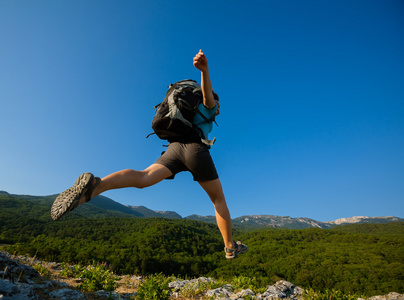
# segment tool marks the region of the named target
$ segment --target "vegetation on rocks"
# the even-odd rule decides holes
[[[152,300],[165,300],[169,298],[170,294],[170,290],[168,285],[172,277],[166,277],[161,273],[157,274],[151,275],[144,280],[139,287],[137,294],[137,299]]]
[[[119,280],[119,277],[113,274],[113,272],[107,268],[106,264],[101,264],[99,263],[86,266],[80,265],[76,265],[70,266],[62,263],[63,269],[60,275],[67,277],[80,278],[84,279],[82,283],[78,287],[85,291],[89,291],[91,292],[100,290],[113,291],[117,288],[117,280]]]

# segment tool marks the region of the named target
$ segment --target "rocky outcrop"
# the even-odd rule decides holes
[[[114,292],[100,291],[93,293],[89,297],[89,293],[84,293],[77,289],[61,281],[43,278],[37,271],[27,264],[37,264],[46,265],[46,267],[55,269],[60,268],[60,264],[52,262],[46,263],[35,259],[22,256],[12,256],[5,252],[0,252],[0,300],[33,300],[52,299],[65,300],[88,299],[115,299],[128,300],[136,293],[129,293],[125,295]]]
[[[368,300],[400,300],[404,299],[404,295],[402,294],[392,292],[386,295],[382,296],[374,296],[370,298],[366,299]],[[361,298],[358,298],[358,300],[366,300],[362,298]]]
[[[298,287],[291,283],[286,281],[278,281],[275,285],[267,286],[264,293],[255,294],[252,290],[248,289],[237,291],[231,284],[227,284],[221,287],[214,289],[205,291],[205,295],[210,299],[233,300],[252,299],[263,300],[286,299],[301,299],[300,297],[304,292],[303,288]],[[201,278],[190,280],[186,280],[174,281],[169,284],[169,286],[172,290],[172,296],[179,297],[186,291],[198,290],[206,284],[216,281],[211,278],[201,277]]]
[[[303,289],[287,281],[278,281],[276,284],[267,286],[265,292],[256,294],[250,289],[241,290],[235,290],[235,287],[229,284],[224,285],[218,288],[205,291],[204,295],[210,299],[221,300],[242,300],[247,299],[262,300],[293,299],[308,299],[303,297],[304,291]],[[171,282],[169,285],[172,291],[171,295],[176,298],[179,297],[184,296],[184,292],[190,294],[194,291],[197,291],[216,280],[212,278],[201,277],[193,280],[180,280]],[[404,300],[404,294],[392,293],[382,296],[375,296],[368,299],[369,300]],[[364,300],[366,299],[358,298],[358,300]]]
[[[39,273],[36,270],[29,266],[24,264],[20,264],[3,253],[0,253],[0,298],[5,300],[10,299],[17,299],[36,300],[41,299],[36,290],[37,289],[43,290],[50,287],[63,286],[64,284],[57,283],[59,282],[43,280]]]

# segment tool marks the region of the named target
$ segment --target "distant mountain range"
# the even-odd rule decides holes
[[[288,216],[255,215],[249,216],[244,216],[234,219],[233,223],[241,225],[242,227],[246,227],[254,229],[264,227],[279,227],[293,229],[301,229],[314,227],[321,228],[330,228],[339,225],[367,223],[385,223],[399,221],[404,221],[404,219],[399,218],[391,216],[383,217],[371,217],[361,216],[349,218],[344,218],[333,221],[323,222],[307,218],[292,218]]]
[[[318,221],[308,218],[294,218],[287,216],[259,215],[249,215],[236,218],[231,221],[233,225],[241,229],[255,229],[272,227],[275,228],[301,229],[314,227],[321,228],[330,228],[338,225],[366,223],[385,223],[399,221],[404,221],[404,219],[392,216],[382,217],[377,217],[357,216],[349,218],[343,218],[332,221],[324,222]],[[97,196],[88,203],[82,205],[66,216],[70,218],[78,218],[83,217],[87,218],[112,217],[127,217],[150,218],[159,218],[182,219],[182,216],[175,212],[171,211],[155,211],[143,206],[135,206],[123,205],[105,196]],[[50,207],[57,195],[43,196],[17,195],[10,194],[4,191],[0,191],[0,198],[4,197],[28,201],[35,204]],[[191,215],[184,218],[187,219],[212,223],[216,222],[215,216],[207,216]]]

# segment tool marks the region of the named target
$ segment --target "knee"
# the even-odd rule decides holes
[[[145,182],[140,182],[138,186],[136,186],[136,188],[141,189],[143,189],[151,186],[152,184]]]
[[[216,194],[210,195],[210,198],[213,204],[215,205],[219,205],[225,203],[226,203],[225,197],[223,193],[220,193]]]
[[[151,186],[157,183],[159,181],[152,176],[148,170],[144,170],[142,171],[138,171],[138,178],[139,178],[137,182],[136,188],[141,189],[143,189]]]
[[[149,183],[148,181],[148,177],[147,174],[143,171],[139,171],[139,179],[135,187],[139,189],[143,189],[151,185]]]
[[[204,185],[203,186],[203,187],[205,190],[210,199],[214,205],[220,204],[222,203],[226,203],[225,196],[223,192],[223,190],[220,185],[219,187],[215,186],[212,188],[208,186]]]
[[[142,189],[148,186],[148,177],[146,172],[145,171],[141,171],[130,169],[122,170],[123,178],[129,179],[128,186],[134,187],[140,189]]]

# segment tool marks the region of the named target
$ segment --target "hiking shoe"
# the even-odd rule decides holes
[[[94,175],[90,173],[84,173],[79,176],[73,186],[60,194],[55,200],[51,208],[51,216],[53,220],[57,220],[67,213],[78,207],[80,198],[85,195],[87,203],[91,198],[91,193],[100,182],[100,178],[96,177],[96,184],[92,185],[94,179]]]
[[[248,251],[248,247],[240,242],[241,241],[236,241],[238,242],[235,242],[236,247],[235,249],[231,248],[224,248],[226,253],[226,260],[227,259],[234,259],[240,254],[245,253]],[[227,253],[231,253],[230,255],[228,254]]]

